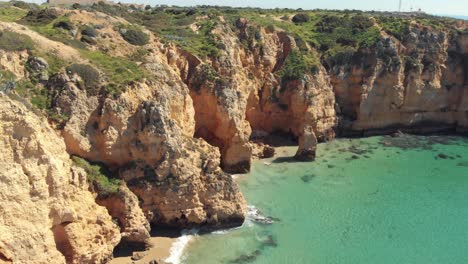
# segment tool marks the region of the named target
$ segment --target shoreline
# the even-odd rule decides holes
[[[175,244],[178,238],[173,237],[159,236],[153,236],[155,237],[150,237],[149,242],[150,246],[147,250],[141,251],[134,251],[132,255],[115,257],[107,264],[137,264],[150,263],[150,261],[158,261],[155,263],[166,263],[166,259],[170,257],[172,252],[172,248]],[[142,258],[135,260],[131,257],[138,255]]]

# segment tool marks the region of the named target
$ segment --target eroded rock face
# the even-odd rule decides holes
[[[235,30],[226,24],[219,25],[213,32],[219,42],[220,52],[219,57],[203,64],[198,62],[195,67],[187,67],[193,69],[193,73],[188,75],[185,81],[189,86],[195,109],[196,129],[195,135],[220,148],[223,170],[234,173],[244,173],[250,169],[252,155],[254,151],[248,143],[251,138],[252,130],[265,132],[271,134],[279,132],[289,134],[297,138],[301,137],[305,127],[313,127],[314,132],[321,141],[334,138],[334,129],[337,123],[335,111],[335,100],[330,81],[324,69],[320,68],[316,75],[308,75],[301,79],[282,84],[275,74],[282,66],[285,59],[296,46],[295,40],[284,32],[268,29],[251,24],[246,19],[238,19]]]
[[[10,71],[19,79],[35,77],[46,87],[51,99],[51,110],[64,119],[58,126],[68,153],[105,164],[113,173],[126,182],[115,196],[97,196],[97,203],[103,205],[118,224],[124,241],[144,243],[149,235],[149,223],[163,226],[184,227],[202,226],[213,228],[241,225],[245,214],[245,201],[236,184],[226,172],[243,173],[250,169],[252,157],[271,157],[275,151],[261,140],[279,134],[288,136],[300,144],[295,159],[309,161],[316,159],[316,143],[334,138],[336,133],[364,135],[408,129],[418,132],[429,132],[441,129],[468,130],[468,102],[467,83],[468,43],[466,33],[441,32],[412,23],[410,34],[400,41],[382,31],[380,41],[374,47],[361,49],[348,61],[340,64],[323,66],[318,63],[299,77],[283,79],[279,76],[289,55],[298,50],[306,51],[318,58],[322,55],[308,43],[297,42],[289,33],[273,27],[265,28],[240,18],[232,25],[221,18],[212,31],[219,53],[209,58],[200,58],[170,43],[162,43],[148,30],[149,44],[139,47],[127,43],[116,28],[127,21],[96,12],[63,10],[75,25],[97,24],[100,32],[92,41],[90,49],[110,56],[129,57],[138,52],[138,65],[147,71],[149,78],[126,84],[114,97],[85,87],[79,76],[63,72],[50,77],[46,61],[23,52],[0,52],[0,69]],[[14,128],[13,121],[5,121],[4,148],[11,151],[3,153],[5,162],[19,166],[5,170],[21,176],[10,180],[8,173],[0,176],[20,186],[19,200],[15,196],[18,192],[5,187],[4,200],[31,201],[17,208],[34,208],[39,218],[28,217],[26,222],[39,226],[4,230],[7,236],[0,238],[0,262],[26,258],[44,250],[49,253],[36,262],[47,262],[56,257],[62,262],[93,263],[104,261],[118,239],[118,230],[104,209],[95,205],[87,192],[82,171],[71,166],[62,141],[55,150],[46,144],[60,141],[50,128],[30,129],[28,125]],[[49,52],[56,50],[57,56],[71,63],[89,64],[77,49],[48,39],[23,26],[1,22],[0,28],[10,27],[15,31],[30,35],[40,49]],[[15,212],[0,219],[13,225],[20,214]],[[5,120],[23,121],[13,113],[3,110]],[[30,249],[27,253],[16,252],[11,241]],[[27,173],[36,165],[43,181]],[[80,233],[85,221],[96,238],[90,239],[91,233]],[[7,138],[13,127],[21,137]],[[4,103],[18,110],[22,107],[8,101]],[[98,251],[92,251],[96,244],[103,244]],[[79,201],[87,204],[79,207],[74,205]],[[39,237],[45,237],[44,243],[37,243]],[[75,180],[65,181],[69,173]],[[104,87],[107,83],[104,77],[100,84]],[[25,110],[27,119],[33,111]],[[9,204],[0,202],[0,208]],[[29,71],[23,66],[29,63]]]
[[[402,42],[390,36],[383,36],[375,48],[368,50],[362,50],[353,56],[348,64],[334,66],[330,73],[332,77],[332,82],[343,119],[341,124],[343,133],[361,134],[388,133],[402,128],[411,131],[424,133],[449,130],[466,130],[466,50],[462,47],[466,46],[466,36],[425,28],[413,23],[409,33]]]
[[[181,81],[175,82],[176,78],[166,71],[160,80],[129,86],[117,99],[106,97],[98,98],[79,88],[73,78],[58,75],[56,83],[49,83],[54,93],[54,103],[58,111],[71,117],[62,130],[69,152],[91,160],[104,162],[119,175],[139,198],[141,207],[148,220],[154,224],[179,227],[204,226],[211,228],[239,225],[243,223],[245,211],[245,201],[235,182],[220,169],[220,157],[219,150],[200,139],[193,138],[195,126],[192,102],[185,85]]]
[[[64,142],[42,117],[41,119],[20,103],[1,95],[0,100],[0,146],[2,150],[0,154],[0,212],[0,259],[7,262],[22,263],[104,263],[112,257],[113,248],[120,240],[119,229],[112,221],[105,208],[97,205],[88,189],[85,172],[73,166],[66,151]]]
[[[150,225],[143,212],[140,207],[138,198],[134,193],[130,191],[126,185],[121,185],[117,193],[103,196],[98,196],[96,199],[96,203],[106,208],[111,216],[116,219],[121,231],[122,242],[147,244],[148,240],[150,237]]]

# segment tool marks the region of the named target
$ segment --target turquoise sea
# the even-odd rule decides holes
[[[193,236],[183,253],[182,263],[191,264],[245,263],[276,264],[292,263],[343,264],[375,263],[384,264],[455,264],[468,263],[468,139],[456,137],[426,137],[405,135],[401,137],[376,137],[361,139],[340,139],[319,145],[317,162],[299,163],[287,158],[294,154],[295,147],[278,148],[276,158],[256,162],[251,173],[237,178],[243,192],[249,204],[249,218],[242,227],[210,234]]]

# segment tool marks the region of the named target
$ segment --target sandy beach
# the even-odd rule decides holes
[[[150,243],[151,247],[145,251],[136,251],[139,255],[144,257],[137,260],[132,260],[132,255],[126,256],[116,257],[108,263],[111,264],[127,264],[131,263],[139,264],[148,263],[153,260],[159,261],[156,263],[166,263],[163,261],[170,256],[170,250],[172,245],[176,240],[176,238],[168,237],[150,237]]]

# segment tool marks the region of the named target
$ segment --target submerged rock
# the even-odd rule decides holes
[[[301,177],[301,180],[306,183],[309,183],[314,177],[315,179],[315,175],[305,175]]]

